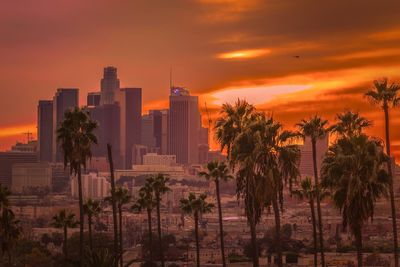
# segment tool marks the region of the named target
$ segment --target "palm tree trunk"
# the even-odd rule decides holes
[[[313,231],[313,236],[314,254],[314,267],[317,267],[318,265],[318,251],[317,238],[316,221],[315,214],[314,201],[313,197],[315,196],[310,196],[309,205],[310,203],[311,215]]]
[[[120,254],[120,266],[122,267],[123,265],[123,240],[122,223],[122,206],[120,205],[118,205],[119,219],[119,236]]]
[[[157,197],[157,225],[158,231],[159,245],[161,265],[163,267],[165,266],[164,259],[163,247],[162,240],[161,223],[160,206],[160,199],[161,198]]]
[[[116,260],[115,261],[115,267],[119,266],[118,265],[118,260],[117,262],[118,256],[118,250],[119,252],[118,245],[118,235],[117,214],[117,210],[115,196],[115,188],[114,169],[112,155],[111,145],[107,143],[108,157],[110,170],[111,180],[111,192],[112,208],[113,216],[114,236],[114,256]]]
[[[83,258],[84,238],[84,219],[83,200],[82,180],[81,175],[81,165],[79,162],[78,171],[78,182],[79,198],[80,226],[80,240],[79,245],[80,243],[79,252],[80,266],[83,267]]]
[[[255,214],[254,216],[255,208],[254,201],[250,196],[251,206],[252,204],[253,214],[250,216],[248,216],[250,226],[251,238],[253,253],[252,255],[253,259],[253,266],[255,267],[259,267],[259,257],[257,239],[256,231]]]
[[[363,265],[363,260],[362,243],[362,233],[361,226],[354,234],[356,239],[357,257],[358,267],[362,267]]]
[[[196,211],[194,215],[195,223],[195,231],[196,247],[196,259],[197,267],[200,267],[200,256],[199,241],[198,224],[198,214]]]
[[[11,265],[11,254],[9,248],[7,251],[8,259],[8,263],[10,267]]]
[[[149,242],[149,249],[150,263],[153,263],[153,250],[152,233],[152,229],[151,214],[151,210],[147,209],[148,222],[148,226]]]
[[[92,216],[90,215],[88,215],[88,223],[89,239],[89,245],[91,252],[93,252],[93,248],[92,235]]]
[[[395,201],[393,183],[392,164],[390,144],[389,115],[389,111],[387,105],[384,105],[385,123],[386,150],[388,157],[389,155],[388,167],[388,171],[390,178],[389,191],[390,195],[391,211],[392,217],[393,239],[394,255],[395,263],[395,267],[399,267],[399,257],[398,252],[399,254],[398,243],[398,237],[396,215]]]
[[[320,252],[321,254],[321,267],[325,267],[324,247],[323,232],[322,213],[321,215],[320,198],[319,186],[318,171],[317,165],[316,144],[316,140],[312,140],[312,151],[313,159],[314,175],[316,191],[317,209],[318,222],[319,232]]]
[[[282,267],[283,266],[282,259],[282,255],[281,236],[280,237],[281,232],[280,217],[279,206],[276,197],[274,197],[272,201],[272,204],[274,212],[275,221],[276,239],[276,248],[278,259],[277,263],[278,267]]]
[[[217,178],[215,181],[216,189],[216,193],[218,209],[219,222],[220,232],[220,245],[221,251],[222,263],[223,267],[226,267],[226,263],[224,245],[224,234],[223,225],[222,212],[220,194],[219,181]]]
[[[69,259],[68,258],[68,254],[67,241],[67,226],[64,226],[64,237],[63,248],[65,260]]]

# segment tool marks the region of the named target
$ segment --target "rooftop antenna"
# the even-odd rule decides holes
[[[170,67],[170,88],[171,90],[173,86],[172,73],[172,67]]]

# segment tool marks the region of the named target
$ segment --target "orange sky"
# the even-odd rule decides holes
[[[38,99],[51,99],[57,87],[80,87],[81,104],[85,104],[86,92],[99,90],[99,82],[104,65],[117,66],[122,86],[139,86],[143,88],[144,109],[167,106],[169,78],[169,68],[173,69],[174,84],[188,87],[192,93],[201,96],[200,104],[203,111],[206,100],[214,119],[221,103],[243,97],[272,113],[286,125],[290,127],[301,118],[317,113],[329,119],[344,109],[358,110],[365,116],[374,121],[374,127],[369,130],[370,134],[382,136],[383,128],[382,114],[362,97],[363,93],[371,87],[372,81],[385,76],[394,81],[400,82],[400,0],[373,1],[313,1],[309,0],[287,1],[265,0],[154,0],[93,0],[89,1],[73,0],[38,0],[34,1],[3,1],[0,5],[0,92],[0,149],[4,150],[17,140],[23,141],[25,137],[21,133],[27,130],[36,131],[36,108]],[[392,135],[394,152],[400,157],[400,111],[392,111]]]

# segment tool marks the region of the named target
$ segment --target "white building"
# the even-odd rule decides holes
[[[143,165],[156,165],[169,166],[176,165],[176,156],[174,155],[161,155],[154,153],[148,153],[143,156]]]
[[[105,178],[107,177],[100,176],[96,173],[91,173],[87,174],[82,174],[82,189],[84,198],[92,198],[94,199],[103,198],[110,195],[110,182]],[[73,176],[71,180],[71,193],[73,197],[78,197],[78,186],[77,177]]]

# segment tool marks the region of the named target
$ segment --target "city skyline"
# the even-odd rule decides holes
[[[290,128],[298,119],[317,113],[331,120],[338,111],[353,108],[375,122],[369,133],[383,138],[383,118],[381,112],[371,106],[361,95],[372,87],[372,81],[385,76],[394,82],[399,81],[400,65],[398,61],[400,54],[397,44],[400,38],[400,24],[396,18],[400,7],[398,1],[371,1],[360,4],[343,1],[316,4],[311,1],[299,1],[295,3],[280,3],[267,1],[205,0],[152,4],[145,1],[124,2],[118,6],[106,1],[87,2],[63,1],[56,3],[44,0],[31,4],[6,2],[0,12],[5,23],[1,23],[0,30],[5,33],[1,48],[7,52],[0,68],[4,76],[0,83],[3,93],[9,97],[0,99],[1,113],[11,113],[0,121],[0,150],[7,150],[16,140],[25,141],[23,132],[36,130],[36,104],[39,99],[49,99],[57,87],[76,87],[80,89],[80,103],[84,103],[88,92],[99,91],[99,80],[103,66],[114,65],[120,70],[121,86],[131,85],[143,88],[144,110],[168,108],[169,72],[172,67],[174,84],[188,87],[193,95],[199,95],[199,106],[204,115],[204,101],[208,106],[213,118],[218,112],[219,104],[244,96],[258,107],[271,112]],[[398,156],[400,151],[399,111],[393,110],[393,130],[392,134],[394,155]],[[7,98],[18,99],[17,104]],[[78,18],[72,22],[70,16]]]

